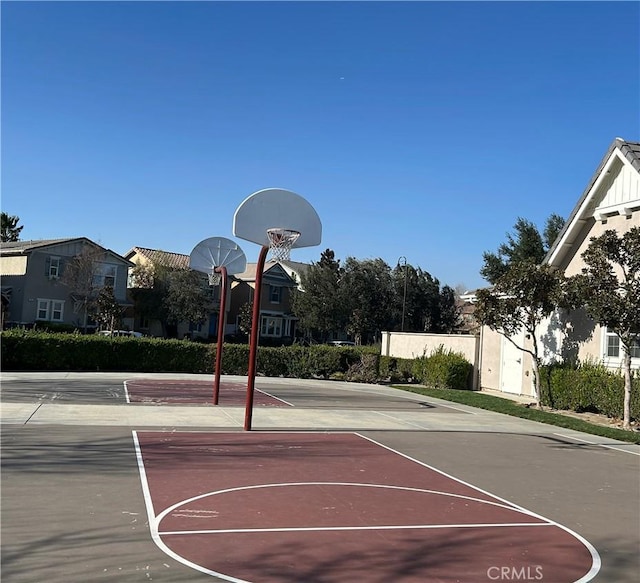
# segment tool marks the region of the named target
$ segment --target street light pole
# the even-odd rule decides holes
[[[402,256],[398,259],[398,266],[404,266],[404,284],[403,297],[402,310],[401,329],[402,333],[404,331],[405,313],[406,302],[407,284],[407,262],[406,257]]]

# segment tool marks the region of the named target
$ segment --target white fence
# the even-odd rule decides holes
[[[479,360],[480,338],[474,335],[417,333],[401,332],[382,332],[382,339],[381,356],[411,359],[429,355],[438,350],[441,345],[446,352],[450,350],[462,354],[473,366],[473,382],[472,387],[475,391],[478,387],[479,372],[478,368]]]

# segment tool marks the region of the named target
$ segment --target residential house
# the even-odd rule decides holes
[[[544,261],[569,277],[580,273],[584,265],[581,255],[589,245],[591,238],[601,235],[605,230],[612,229],[622,235],[633,227],[640,227],[640,143],[615,138],[586,187]],[[544,324],[538,341],[546,362],[568,359],[582,361],[590,360],[600,362],[611,368],[620,368],[622,357],[619,338],[610,331],[597,325],[581,310],[568,314],[556,313]],[[482,387],[513,393],[533,395],[530,356],[518,350],[508,339],[482,326],[481,344],[480,382]],[[640,346],[635,346],[632,352],[632,366],[640,369]],[[527,341],[522,333],[513,339],[520,343]]]
[[[147,317],[138,310],[134,301],[132,308],[127,312],[125,322],[149,336],[163,337],[167,336],[180,338],[207,339],[217,337],[217,328],[219,308],[220,292],[220,287],[212,287],[211,293],[212,304],[214,308],[205,322],[200,323],[188,322],[179,322],[174,325],[167,325],[159,320]],[[134,268],[139,265],[153,269],[162,268],[170,270],[189,270],[189,255],[135,246],[124,255],[133,264],[129,271],[128,283],[129,295],[133,298],[133,290],[141,286],[134,276]],[[203,274],[203,286],[205,277]]]
[[[260,329],[259,333],[261,340],[276,343],[285,343],[295,339],[297,318],[291,313],[291,295],[293,290],[300,287],[300,275],[309,266],[303,263],[288,261],[279,262],[269,261],[265,263],[262,279],[262,291],[260,301]],[[231,286],[231,303],[228,324],[227,333],[234,334],[239,332],[239,322],[241,310],[244,305],[253,302],[255,290],[256,271],[257,263],[248,263],[245,271],[234,276]]]
[[[42,323],[96,328],[84,308],[88,294],[95,296],[103,286],[112,286],[116,300],[125,308],[128,304],[126,292],[127,269],[131,265],[125,258],[84,237],[74,238],[4,242],[0,244],[0,273],[2,277],[2,302],[3,326],[31,326]],[[65,268],[71,260],[86,253],[90,259],[92,272],[90,282],[86,282],[82,291],[75,289],[71,282],[65,280]]]

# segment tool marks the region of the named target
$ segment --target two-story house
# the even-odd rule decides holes
[[[309,266],[303,263],[289,261],[283,262],[267,261],[264,267],[262,289],[260,301],[260,328],[259,335],[262,340],[278,343],[290,341],[295,337],[297,318],[291,313],[291,291],[300,286],[300,273]],[[239,331],[240,314],[243,306],[253,302],[255,290],[256,271],[257,263],[248,263],[245,271],[235,275],[231,287],[231,304],[228,322],[227,333],[233,334]]]
[[[640,143],[615,138],[609,147],[543,262],[567,276],[579,274],[584,266],[582,254],[590,244],[591,238],[601,236],[607,229],[615,230],[619,237],[634,227],[640,227]],[[611,369],[618,369],[622,362],[622,351],[619,338],[611,331],[596,324],[581,309],[567,314],[558,312],[542,325],[538,342],[546,361],[576,360],[600,362]],[[524,354],[503,336],[485,326],[481,330],[481,382],[483,387],[511,393],[532,394],[531,361],[529,354]],[[632,368],[640,368],[640,346],[634,345],[631,352]],[[523,330],[514,338],[521,346],[526,340]]]
[[[210,290],[213,309],[204,322],[193,322],[183,321],[170,324],[149,316],[139,309],[134,300],[136,290],[152,285],[152,281],[141,282],[134,276],[136,267],[148,268],[152,274],[159,269],[171,271],[189,270],[189,255],[135,246],[124,255],[132,264],[129,273],[127,286],[133,305],[126,313],[125,322],[135,328],[150,336],[162,337],[166,336],[179,338],[204,339],[216,337],[220,294],[220,287],[214,287]],[[203,286],[206,283],[203,277]]]
[[[105,286],[112,286],[116,300],[125,308],[128,304],[126,291],[127,271],[131,263],[116,253],[84,237],[59,239],[6,242],[0,243],[0,273],[2,277],[2,300],[3,326],[32,326],[39,323],[66,325],[91,329],[96,327],[84,309],[88,296],[94,296]],[[78,282],[74,282],[65,277],[65,270],[72,260],[80,261],[84,257],[89,263],[89,276],[80,289]]]

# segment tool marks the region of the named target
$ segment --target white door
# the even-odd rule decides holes
[[[508,340],[503,336],[501,350],[501,365],[500,390],[504,392],[518,394],[523,393],[522,387],[523,361],[523,357],[524,353],[513,345],[513,343]],[[524,331],[512,336],[515,343],[522,346],[524,342]]]

